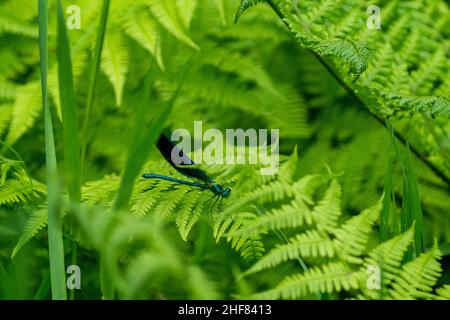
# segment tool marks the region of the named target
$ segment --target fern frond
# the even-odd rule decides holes
[[[442,287],[438,289],[437,288],[437,292],[439,299],[446,300],[450,300],[450,285],[446,285]]]
[[[198,205],[200,193],[196,193],[185,200],[180,209],[180,214],[178,214],[175,221],[182,239],[186,241],[191,230],[196,223],[200,217],[202,213],[203,206],[202,204]]]
[[[341,60],[350,67],[350,74],[354,81],[356,81],[367,68],[373,57],[374,49],[368,47],[367,43],[350,40],[345,41],[343,40],[327,40],[319,42],[307,44],[306,47],[309,48],[322,55],[335,57]]]
[[[296,260],[300,257],[320,257],[329,258],[335,256],[335,250],[333,245],[333,241],[326,237],[325,237],[315,230],[309,230],[304,233],[298,235],[293,238],[289,239],[287,244],[278,246],[272,250],[249,269],[247,270],[245,274],[250,274],[262,271],[262,270],[272,268],[284,262]]]
[[[276,288],[253,295],[252,298],[261,299],[268,299],[272,300],[277,299],[297,299],[305,296],[309,294],[324,293],[330,293],[339,292],[343,290],[348,291],[352,289],[357,289],[364,276],[361,272],[355,272],[344,264],[342,263],[331,263],[319,268],[317,267],[310,269],[302,274],[288,277],[279,284]]]
[[[378,220],[382,207],[382,199],[376,205],[371,208],[367,209],[350,219],[334,232],[335,238],[336,236],[335,243],[336,251],[339,256],[350,263],[360,264],[364,261],[360,258],[366,249],[370,234],[372,231],[372,227],[375,221]]]
[[[12,83],[11,82],[0,79],[0,101],[5,101],[12,100],[15,98],[16,94],[16,86]]]
[[[385,285],[388,285],[391,281],[395,279],[400,270],[399,269],[402,263],[403,258],[412,241],[414,232],[413,227],[406,232],[397,236],[390,240],[381,244],[372,250],[369,255],[365,260],[365,266],[373,265],[380,266],[385,279]]]
[[[429,252],[424,253],[414,260],[405,264],[392,284],[392,289],[388,293],[395,299],[413,299],[417,298],[424,299],[429,299],[433,298],[432,292],[433,288],[441,274],[442,270],[440,263],[438,261],[442,256],[442,255],[436,243]]]
[[[322,230],[328,232],[332,232],[337,226],[337,221],[341,214],[341,208],[340,210],[341,200],[341,188],[337,180],[333,179],[323,198],[319,202],[314,208],[312,214],[319,230]]]
[[[235,23],[237,23],[239,19],[243,14],[243,13],[251,7],[255,6],[256,5],[260,2],[265,1],[263,0],[241,0],[241,2],[235,16]]]
[[[265,251],[261,236],[259,235],[251,235],[247,236],[228,236],[226,241],[231,242],[231,247],[233,248],[238,252],[239,252],[243,259],[247,261],[253,261],[257,260],[262,256]],[[240,228],[245,229],[247,225],[251,225],[256,218],[256,215],[247,213],[236,216],[229,229],[229,234],[235,234]],[[217,236],[218,237],[222,236],[221,235],[220,231]]]
[[[101,67],[113,86],[116,99],[117,106],[121,106],[122,102],[124,83],[125,85],[126,74],[128,70],[128,49],[125,43],[124,37],[120,31],[108,31],[105,40],[104,51],[103,51]]]
[[[251,234],[264,232],[266,230],[273,230],[298,227],[304,225],[311,225],[314,221],[314,213],[302,202],[298,200],[295,200],[290,203],[279,208],[271,211],[262,216],[254,223],[249,226],[238,231],[234,236]]]
[[[386,110],[385,111],[389,117],[396,116],[398,117],[398,113],[402,113],[405,115],[410,115],[419,112],[424,112],[428,113],[434,117],[437,116],[443,116],[450,117],[450,101],[448,98],[444,97],[431,96],[427,97],[409,97],[401,96],[396,94],[388,93],[381,93],[382,97],[389,101],[390,109]]]
[[[135,40],[149,52],[151,53],[157,62],[162,71],[164,69],[164,65],[161,52],[161,36],[157,28],[156,24],[148,15],[146,11],[141,8],[136,8],[133,12],[130,18],[131,19],[127,19],[126,26],[126,33],[130,36]]]
[[[199,50],[198,45],[188,36],[186,22],[189,22],[190,18],[192,14],[192,9],[182,12],[181,13],[177,3],[179,2],[175,0],[158,1],[160,0],[150,0],[149,4],[151,12],[158,20],[162,26],[166,29],[180,41],[197,50]]]
[[[34,237],[43,229],[46,228],[48,215],[47,214],[47,207],[41,209],[33,211],[31,215],[28,219],[26,223],[23,231],[16,245],[15,246],[11,255],[12,258],[21,250],[26,243],[27,243]]]
[[[26,179],[8,179],[3,183],[1,184],[0,189],[0,205],[9,205],[13,204],[24,203],[28,201],[33,195],[35,191],[32,184]]]
[[[224,0],[214,0],[214,2],[219,13],[220,18],[223,26],[227,26],[227,20],[226,16]]]
[[[170,200],[168,201],[164,201],[160,202],[158,206],[155,208],[155,212],[158,218],[165,219],[169,218],[169,217],[174,211],[177,206],[185,199],[185,195],[190,191],[186,188],[180,188],[171,192]]]
[[[113,175],[107,175],[102,179],[86,183],[82,188],[82,200],[87,206],[92,206],[101,202],[106,202],[110,200],[115,192],[117,191],[120,183],[120,177]]]
[[[14,144],[34,123],[41,110],[41,91],[39,82],[35,81],[36,82],[31,82],[17,89],[16,98],[13,107],[11,123],[6,140],[8,144]]]
[[[0,34],[9,33],[24,36],[30,37],[34,39],[38,39],[38,31],[36,26],[33,26],[20,20],[6,14],[2,11],[0,14]]]

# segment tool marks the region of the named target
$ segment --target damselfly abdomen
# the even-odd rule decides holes
[[[231,188],[223,187],[212,179],[203,169],[188,167],[190,165],[194,165],[193,161],[169,139],[162,133],[157,143],[158,149],[169,164],[176,170],[186,176],[202,181],[202,183],[183,180],[163,175],[150,173],[143,174],[142,178],[155,179],[160,179],[172,182],[209,190],[215,195],[224,198],[228,198],[231,192]],[[181,163],[176,165],[172,159],[172,152],[175,151],[180,155]]]

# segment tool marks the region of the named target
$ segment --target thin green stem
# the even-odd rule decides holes
[[[82,146],[81,149],[81,164],[82,172],[84,172],[84,166],[88,141],[87,135],[90,117],[94,100],[94,95],[98,78],[99,71],[100,67],[101,58],[106,30],[108,14],[110,5],[110,0],[103,0],[103,2],[97,36],[97,39],[94,51],[93,61],[93,65],[91,71],[89,82],[88,92],[86,102],[85,112],[83,124],[81,131]]]

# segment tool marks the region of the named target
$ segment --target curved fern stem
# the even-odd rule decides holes
[[[309,52],[319,61],[330,74],[349,95],[356,101],[358,105],[363,106],[365,110],[369,112],[379,123],[385,126],[386,120],[374,113],[368,108],[364,102],[350,87],[335,71],[331,65],[321,56],[316,52],[310,49],[305,49]],[[450,186],[450,177],[444,172],[440,169],[428,159],[417,149],[413,146],[409,144],[410,151],[428,167],[432,171],[443,181]],[[289,27],[289,23],[285,20],[286,18],[280,9],[276,5],[273,0],[266,0],[269,5],[283,22]],[[407,139],[398,131],[394,131],[395,136],[403,145],[407,145],[408,143]]]

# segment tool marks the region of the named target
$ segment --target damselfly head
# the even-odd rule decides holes
[[[231,192],[231,188],[226,187],[226,189],[225,187],[222,191],[222,197],[227,198],[229,197]]]

